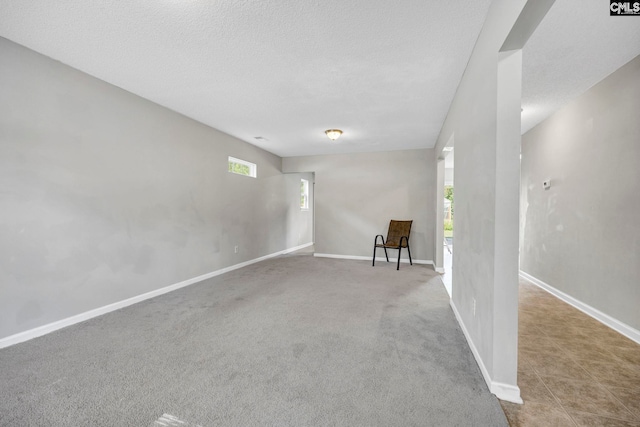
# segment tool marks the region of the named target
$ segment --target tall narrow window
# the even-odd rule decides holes
[[[255,178],[257,177],[257,166],[256,164],[229,156],[228,159],[228,171],[236,174],[248,176]]]
[[[309,208],[309,181],[304,179],[301,179],[301,193],[300,206],[302,210],[308,210]]]

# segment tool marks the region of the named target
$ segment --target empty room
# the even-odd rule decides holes
[[[640,426],[640,175],[640,10],[634,2],[560,0],[392,1],[149,1],[111,2],[0,0],[0,426],[597,426]]]

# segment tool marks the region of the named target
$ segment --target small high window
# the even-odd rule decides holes
[[[300,206],[302,210],[308,210],[309,208],[309,181],[304,179],[301,179],[301,195]]]
[[[228,159],[228,171],[236,174],[248,176],[255,178],[257,177],[257,166],[256,164],[229,156]]]

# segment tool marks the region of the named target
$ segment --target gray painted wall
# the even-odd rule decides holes
[[[471,345],[476,348],[478,363],[485,368],[485,377],[492,391],[502,398],[514,401],[520,400],[517,382],[518,203],[520,120],[520,51],[500,53],[503,43],[517,26],[518,19],[527,4],[543,3],[548,9],[548,3],[535,0],[495,0],[491,5],[484,25],[459,86],[436,144],[437,155],[453,138],[455,150],[455,237],[453,257],[452,302],[467,333]]]
[[[300,212],[300,174],[282,175],[280,158],[15,44],[0,37],[0,338],[21,332],[255,258],[310,242],[312,211]],[[227,173],[228,155],[258,163],[258,179]]]
[[[586,93],[525,134],[522,141],[521,218],[521,269],[530,275],[640,331],[640,147],[640,55],[592,88]],[[542,182],[551,179],[551,188],[544,191]]]
[[[386,233],[390,219],[413,219],[410,241],[413,259],[433,260],[433,244],[436,213],[435,207],[430,201],[435,199],[436,173],[434,151],[425,149],[384,152],[313,156],[283,158],[283,172],[315,172],[316,231],[315,248],[316,253],[353,256],[372,256],[374,236]],[[391,251],[396,258],[398,252]]]

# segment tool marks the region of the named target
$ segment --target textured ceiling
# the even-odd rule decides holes
[[[609,16],[609,2],[604,0],[557,0],[523,49],[522,128],[523,133],[535,126],[567,103],[585,92],[591,87],[640,54],[640,16]]]
[[[203,1],[189,0],[91,1],[81,0],[0,0],[0,35],[71,66],[281,156],[433,147],[487,12],[490,0],[444,0],[286,0],[268,1],[246,0]],[[333,144],[322,132],[330,128],[341,128],[345,134]],[[259,135],[268,141],[255,140]]]
[[[281,156],[433,147],[487,11],[491,0],[400,0],[266,0],[142,0],[138,1],[34,0],[0,0],[0,35],[71,66]],[[523,78],[523,131],[530,128],[638,54],[640,47],[640,17],[608,17],[608,4],[602,0],[558,0],[524,49]],[[329,128],[341,128],[345,135],[332,144],[322,131]]]

